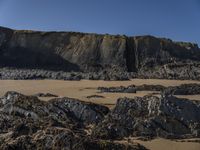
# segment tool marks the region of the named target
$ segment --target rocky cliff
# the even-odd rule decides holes
[[[0,27],[0,66],[3,67],[26,68],[30,69],[35,68],[39,69],[71,71],[88,72],[98,72],[104,70],[114,70],[112,69],[123,71],[134,72],[144,76],[146,71],[153,70],[162,67],[165,72],[168,64],[173,65],[187,63],[197,64],[200,60],[200,50],[197,44],[181,42],[174,42],[168,39],[158,38],[151,36],[141,36],[131,37],[116,35],[103,35],[82,33],[70,32],[45,32],[21,30],[13,30],[6,28]]]

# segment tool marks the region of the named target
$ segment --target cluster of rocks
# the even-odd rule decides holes
[[[30,69],[10,68],[6,67],[2,68],[0,68],[0,79],[9,79],[20,80],[41,79],[46,79],[67,80],[79,80],[83,79],[92,80],[115,80],[113,81],[122,80],[128,80],[134,78],[138,78],[147,79],[151,78],[160,79],[169,79],[196,80],[200,80],[200,74],[199,70],[200,64],[191,64],[186,63],[181,65],[175,64],[178,66],[174,67],[173,68],[170,64],[163,66],[157,66],[157,68],[156,69],[152,68],[142,68],[137,72],[131,72],[116,70],[115,69],[103,70],[95,72],[77,72],[60,71],[44,69]]]
[[[79,80],[83,79],[92,80],[129,80],[129,76],[128,73],[114,72],[107,73],[107,71],[95,72],[88,72],[90,73],[82,72],[74,72],[56,71],[49,70],[35,69],[23,69],[5,68],[0,68],[0,79],[3,80],[11,79],[14,80],[18,80],[43,79],[47,79],[66,80]]]
[[[130,85],[126,87],[125,86],[113,87],[98,87],[97,90],[99,90],[102,94],[103,92],[120,93],[136,93],[138,91],[157,91],[166,95],[196,95],[200,94],[200,84],[193,83],[191,84],[182,84],[179,86],[171,86],[167,87],[160,85],[147,85],[145,84],[137,86],[133,85]]]
[[[59,149],[80,150],[84,150],[103,149],[108,150],[112,149],[119,150],[146,150],[142,145],[136,144],[127,145],[114,142],[107,140],[101,140],[97,138],[93,138],[87,131],[88,126],[97,124],[102,121],[105,116],[109,113],[109,109],[107,107],[90,103],[83,102],[75,99],[67,98],[56,98],[51,100],[47,102],[39,100],[36,96],[26,96],[16,92],[7,92],[0,100],[0,149],[4,150],[11,149],[33,150],[38,149],[49,149],[55,150]]]
[[[136,93],[138,91],[163,91],[168,88],[164,87],[166,86],[158,85],[150,85],[144,84],[142,85],[137,86],[133,85],[130,85],[126,87],[125,86],[113,87],[98,87],[97,90],[98,90],[102,93],[106,92],[115,93]]]
[[[157,65],[159,66],[149,68],[149,67],[140,68],[137,73],[130,73],[130,77],[133,78],[138,77],[136,78],[151,79],[169,79],[186,80],[200,80],[200,73],[199,69],[200,67],[200,63],[195,61],[189,62],[182,62],[168,63],[164,65]]]

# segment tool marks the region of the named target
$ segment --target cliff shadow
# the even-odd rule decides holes
[[[80,69],[78,65],[76,64],[74,64],[64,59],[60,56],[48,50],[44,50],[36,51],[25,48],[17,47],[15,48],[8,48],[1,50],[0,51],[0,67],[9,67],[25,69],[40,69],[56,71],[80,71]]]

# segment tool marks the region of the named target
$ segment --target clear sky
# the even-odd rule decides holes
[[[120,34],[133,35],[151,35],[170,38],[177,41],[186,41],[195,42],[200,45],[200,0],[0,0],[0,26],[8,27],[16,29],[52,30],[61,31],[74,31],[98,33]]]

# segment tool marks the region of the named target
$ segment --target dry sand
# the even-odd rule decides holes
[[[190,142],[178,142],[166,139],[162,139],[158,138],[160,139],[155,139],[151,141],[145,141],[135,140],[135,142],[142,144],[142,145],[151,150],[200,150],[200,143]]]
[[[149,93],[153,93],[150,91],[144,91],[131,94],[121,93],[97,93],[99,92],[95,89],[100,86],[106,87],[117,86],[127,86],[132,84],[139,85],[146,84],[153,85],[157,84],[167,86],[174,86],[182,84],[191,83],[200,83],[199,81],[177,80],[169,80],[147,79],[134,79],[130,81],[90,81],[86,80],[78,81],[71,81],[49,80],[0,80],[0,96],[2,96],[8,91],[15,91],[20,92],[27,95],[30,95],[43,92],[44,93],[50,93],[58,95],[61,97],[68,97],[77,98],[81,100],[94,102],[95,103],[106,105],[112,108],[116,102],[117,98],[122,97],[128,97],[143,96]],[[200,143],[188,142],[177,142],[169,140],[163,139],[157,139],[150,141],[145,141],[135,140],[148,148],[152,150],[200,150]],[[178,96],[181,97],[192,99],[200,100],[200,95],[195,95],[191,96]],[[93,98],[89,99],[85,97],[90,96],[91,95],[101,95],[105,98]],[[47,100],[50,98],[45,98],[42,100]]]

